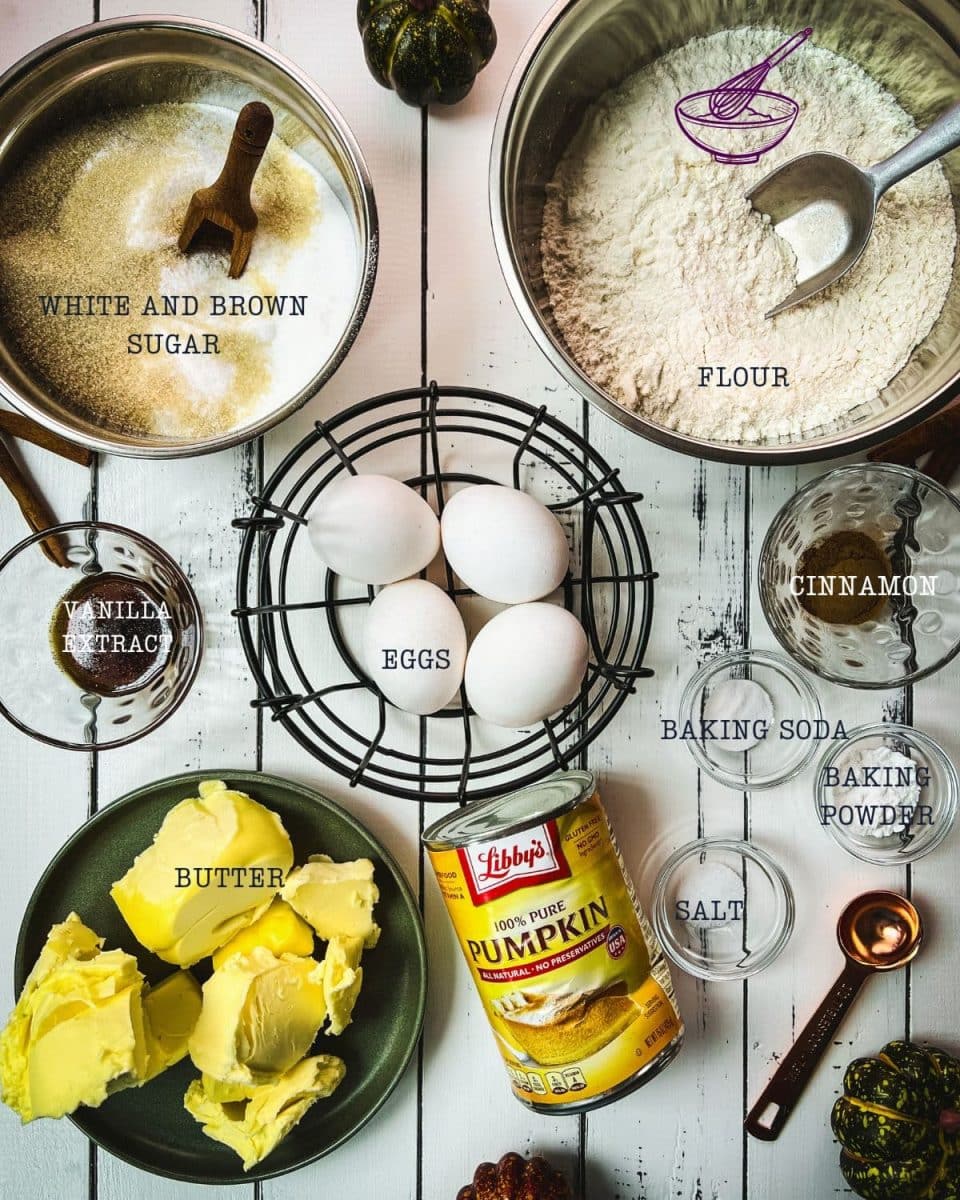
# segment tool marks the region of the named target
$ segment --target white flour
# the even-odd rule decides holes
[[[778,436],[795,437],[829,424],[862,403],[874,401],[929,332],[942,309],[952,276],[957,233],[948,185],[940,165],[933,164],[894,188],[881,202],[871,242],[858,266],[828,292],[770,321],[762,315],[794,289],[795,265],[791,251],[744,199],[751,186],[782,161],[812,149],[841,152],[863,166],[882,160],[916,134],[917,128],[895,99],[849,60],[809,44],[771,73],[765,86],[794,98],[801,108],[796,124],[783,143],[750,165],[721,165],[686,139],[674,119],[674,103],[688,93],[711,88],[769,53],[787,36],[777,31],[742,28],[695,40],[660,59],[596,103],[573,140],[548,188],[542,239],[543,269],[558,324],[574,357],[591,378],[625,405],[669,427],[711,440],[752,442]],[[700,367],[785,367],[789,386],[768,386],[718,387],[716,370],[708,386],[700,386]]]

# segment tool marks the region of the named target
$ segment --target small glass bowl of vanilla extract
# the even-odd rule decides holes
[[[164,550],[140,534],[108,523],[85,521],[60,525],[25,539],[0,559],[0,713],[20,730],[45,743],[72,750],[104,750],[128,744],[156,729],[180,706],[194,682],[202,653],[203,621],[197,598],[183,570]]]

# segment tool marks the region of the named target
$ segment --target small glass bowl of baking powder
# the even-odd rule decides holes
[[[795,917],[794,893],[783,871],[767,853],[742,840],[710,837],[689,843],[676,850],[663,864],[655,882],[651,909],[657,936],[670,958],[686,971],[704,980],[729,981],[750,977],[771,964],[784,949],[792,933]]]
[[[741,791],[769,789],[797,776],[812,760],[825,729],[819,700],[809,680],[784,655],[759,649],[741,649],[709,660],[689,681],[681,698],[677,736],[684,741],[699,766],[718,782]]]
[[[846,739],[832,743],[820,760],[815,772],[814,793],[817,820],[840,846],[853,856],[868,863],[887,866],[912,862],[931,852],[948,835],[956,817],[960,788],[956,768],[942,748],[927,735],[906,725],[881,723],[850,730]]]

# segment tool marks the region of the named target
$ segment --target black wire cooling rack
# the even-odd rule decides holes
[[[400,798],[444,802],[476,800],[531,783],[577,762],[580,755],[614,716],[638,680],[654,674],[643,665],[652,620],[654,571],[636,507],[642,496],[625,490],[617,474],[584,439],[545,410],[498,392],[432,385],[375,396],[321,423],[286,456],[254,502],[252,514],[233,522],[243,533],[238,569],[236,610],[243,646],[259,689],[253,705],[269,711],[308,752],[350,781]],[[579,696],[559,713],[527,731],[500,731],[472,713],[461,688],[459,703],[425,719],[398,713],[365,674],[345,628],[374,597],[375,591],[336,577],[311,556],[306,529],[308,514],[322,491],[345,472],[374,471],[386,449],[414,465],[406,481],[442,511],[446,489],[466,484],[506,482],[539,495],[566,526],[581,566],[562,585],[563,602],[585,626],[590,646],[590,662]],[[446,569],[439,583],[462,609],[473,595]],[[491,459],[499,477],[482,472]]]

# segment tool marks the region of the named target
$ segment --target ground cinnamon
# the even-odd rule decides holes
[[[862,624],[880,613],[887,601],[884,587],[892,578],[893,570],[888,556],[872,538],[860,531],[837,531],[806,549],[800,558],[795,574],[793,590],[803,608],[814,617],[831,624],[844,625]]]

